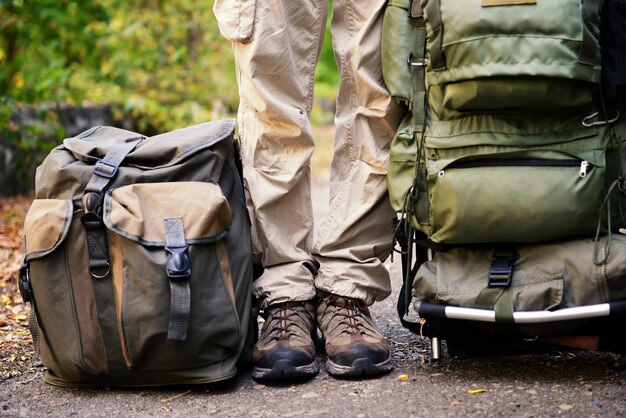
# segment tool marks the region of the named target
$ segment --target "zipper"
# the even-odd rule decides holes
[[[464,169],[473,168],[496,167],[579,167],[579,176],[584,179],[593,168],[593,166],[588,161],[582,160],[550,160],[528,159],[521,159],[519,160],[478,160],[454,162],[445,169],[440,171],[439,170],[438,177],[444,177],[446,169]]]
[[[591,168],[587,161],[582,161],[580,165],[580,170],[579,174],[581,178],[587,177],[586,176],[589,169],[590,172]]]

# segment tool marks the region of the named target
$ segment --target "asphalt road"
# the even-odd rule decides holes
[[[499,416],[528,417],[611,417],[626,416],[626,371],[615,371],[607,366],[607,356],[602,353],[554,352],[538,355],[473,358],[452,358],[446,355],[439,364],[428,363],[429,344],[401,327],[396,317],[394,305],[400,285],[400,274],[397,263],[389,265],[392,272],[394,293],[390,298],[372,307],[372,313],[381,330],[389,339],[395,364],[395,371],[377,379],[365,380],[340,380],[329,377],[324,369],[313,379],[274,386],[257,384],[245,370],[233,380],[218,384],[195,387],[172,387],[156,389],[118,389],[86,390],[57,388],[43,382],[43,369],[34,367],[16,378],[5,380],[0,387],[0,416],[31,417],[142,417],[160,416],[193,417],[213,416],[224,417],[300,417],[319,416],[342,417],[467,417]],[[316,198],[316,218],[324,213],[323,199]],[[326,188],[317,185],[316,196],[325,196]]]

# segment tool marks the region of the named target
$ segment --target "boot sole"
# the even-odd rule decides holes
[[[257,380],[285,380],[298,378],[311,377],[315,375],[319,372],[319,364],[317,360],[314,360],[311,364],[300,366],[294,366],[292,362],[286,358],[275,362],[271,369],[255,367],[252,372],[252,377]]]
[[[334,362],[330,359],[327,360],[326,365],[328,373],[334,376],[369,376],[381,374],[391,371],[394,367],[390,357],[386,360],[375,365],[370,358],[361,358],[357,359],[349,366],[340,365]]]

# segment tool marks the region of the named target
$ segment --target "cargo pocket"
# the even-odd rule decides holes
[[[35,199],[26,217],[24,227],[26,260],[28,268],[33,297],[33,304],[39,328],[40,345],[41,355],[50,375],[45,378],[53,384],[55,375],[63,380],[82,380],[94,375],[108,373],[108,363],[103,339],[98,322],[95,298],[91,278],[86,265],[82,261],[88,258],[86,248],[82,224],[80,220],[83,211],[75,211],[71,200]]]
[[[416,172],[417,152],[417,139],[413,129],[412,119],[412,115],[408,114],[401,123],[394,138],[391,143],[390,148],[387,179],[390,201],[394,210],[399,211],[403,211],[407,194],[413,185]]]
[[[227,251],[222,241],[231,226],[231,209],[219,186],[213,183],[191,182],[128,185],[114,190],[105,196],[104,221],[111,232],[109,239],[113,282],[123,354],[127,367],[145,372],[191,368],[217,363],[237,351],[240,338],[239,321],[234,303],[234,292]]]
[[[626,235],[620,233],[601,237],[597,243],[591,238],[551,242],[546,244],[514,246],[515,260],[512,271],[510,289],[512,293],[511,298],[515,311],[536,311],[577,307],[623,300],[626,295]],[[434,259],[425,263],[419,269],[414,280],[413,295],[416,299],[434,303],[471,308],[475,308],[480,294],[488,288],[490,267],[498,247],[475,247],[459,247],[436,254]],[[606,259],[603,263],[595,264],[593,260],[596,251],[604,252],[601,257]]]
[[[444,305],[474,308],[482,293],[489,288],[489,270],[492,263],[495,248],[479,247],[481,248],[456,248],[449,251],[436,253],[435,259],[424,264],[419,269],[414,283],[413,294],[416,299]],[[548,263],[535,259],[535,255],[527,256],[522,246],[517,250],[519,256],[514,266],[510,290],[514,311],[536,311],[547,310],[561,305],[564,297],[564,268],[557,262]],[[547,253],[550,249],[544,245],[543,249],[539,248],[537,254]],[[480,306],[484,309],[493,309],[493,307]]]
[[[390,0],[386,7],[383,20],[381,44],[381,59],[383,75],[385,83],[389,91],[394,98],[405,101],[411,101],[412,92],[411,73],[411,69],[408,63],[413,47],[413,34],[414,30],[409,15],[410,0]]]
[[[550,153],[549,159],[537,154],[523,158],[479,160],[463,159],[454,161],[437,171],[429,169],[428,185],[430,194],[432,241],[453,244],[501,242],[537,242],[594,235],[600,215],[604,186],[604,157],[600,158],[601,162],[586,161],[569,155]]]
[[[253,34],[255,14],[256,12],[256,0],[216,0],[213,7],[214,14],[215,14],[221,34],[226,38],[232,41],[243,42],[249,42]]]
[[[496,111],[504,109],[513,109],[516,113],[521,109],[535,109],[547,111],[586,105],[592,101],[592,84],[580,81],[557,78],[547,78],[521,76],[517,78],[500,78],[496,77],[464,81],[444,85],[443,106],[450,110],[465,111]]]

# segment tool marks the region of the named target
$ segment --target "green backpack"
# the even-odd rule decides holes
[[[112,127],[95,127],[75,137],[67,139],[50,153],[37,171],[35,199],[25,219],[25,262],[19,277],[24,300],[32,303],[33,339],[47,368],[46,382],[65,387],[165,385],[206,383],[234,377],[238,361],[246,359],[256,338],[256,326],[251,307],[252,264],[249,226],[233,137],[234,120],[224,120],[198,125],[151,137]]]
[[[414,229],[425,234],[433,244],[456,244],[510,242],[530,243],[589,236],[626,226],[625,157],[626,128],[616,109],[607,109],[598,94],[601,71],[599,40],[601,0],[421,0],[391,0],[387,8],[383,28],[382,58],[385,81],[393,96],[407,104],[409,110],[391,146],[388,179],[390,196],[394,209],[405,214]]]
[[[600,51],[601,11],[606,14],[602,0],[390,0],[384,17],[382,55],[384,79],[392,95],[409,109],[391,145],[388,178],[392,206],[402,214],[396,236],[402,252],[404,281],[398,301],[398,313],[403,326],[432,340],[432,360],[440,358],[440,339],[447,340],[448,353],[481,352],[498,347],[510,350],[540,349],[539,337],[561,335],[600,335],[613,349],[624,350],[624,336],[615,332],[625,320],[626,236],[616,231],[626,225],[626,122],[618,116],[626,110],[616,100],[605,100],[601,93],[602,66]],[[420,322],[406,319],[411,299]]]

